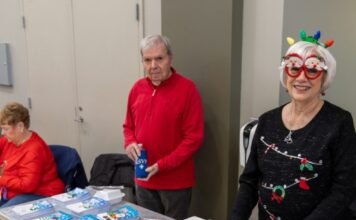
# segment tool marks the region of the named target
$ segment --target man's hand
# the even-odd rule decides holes
[[[147,168],[146,167],[146,172],[148,172],[148,176],[145,178],[139,178],[140,180],[147,181],[154,175],[157,173],[158,173],[159,169],[158,164],[156,163],[151,166]]]
[[[129,158],[133,160],[134,161],[136,161],[138,157],[140,154],[141,149],[139,145],[136,143],[133,143],[129,144],[126,148],[126,152]]]

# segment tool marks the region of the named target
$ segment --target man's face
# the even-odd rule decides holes
[[[171,72],[172,57],[171,56],[167,54],[167,50],[164,44],[160,43],[161,44],[153,45],[153,46],[142,51],[142,60],[146,76],[151,80],[153,84],[157,86],[161,84],[164,80],[168,79],[172,73]]]

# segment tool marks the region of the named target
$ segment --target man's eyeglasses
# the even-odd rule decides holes
[[[303,72],[304,72],[305,77],[310,80],[312,80],[316,79],[320,76],[322,72],[327,71],[327,67],[323,59],[320,57],[316,55],[312,55],[308,56],[305,60],[299,55],[295,53],[294,53],[286,55],[283,59],[283,63],[285,72],[291,77],[296,78]]]

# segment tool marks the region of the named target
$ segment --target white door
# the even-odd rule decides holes
[[[23,0],[25,21],[26,25],[25,30],[27,40],[30,95],[32,103],[31,118],[31,128],[39,133],[45,140],[49,144],[63,144],[75,147],[79,150],[79,138],[78,123],[74,121],[75,117],[76,96],[75,67],[74,51],[73,44],[72,13],[70,0]]]
[[[128,93],[130,88],[139,77],[140,58],[139,49],[139,23],[136,19],[136,1],[130,0],[107,0],[103,1],[95,0],[74,0],[73,5],[76,66],[78,95],[78,104],[81,108],[80,115],[84,120],[80,127],[80,138],[82,149],[83,162],[87,168],[91,167],[95,158],[102,153],[113,153],[124,152],[123,148],[122,125],[126,110],[126,105]]]
[[[65,144],[76,147],[80,152],[85,168],[88,174],[96,156],[102,153],[112,153],[123,152],[122,125],[126,109],[126,103],[129,89],[140,76],[140,56],[138,47],[142,25],[136,19],[136,4],[141,1],[126,0],[23,0],[27,26],[26,30],[28,49],[28,57],[32,106],[32,128],[41,134],[49,144]]]

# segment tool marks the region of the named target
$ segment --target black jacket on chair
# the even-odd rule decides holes
[[[134,177],[134,162],[125,154],[100,154],[95,160],[93,166],[91,170],[91,177],[89,183],[90,185],[99,186],[119,186],[121,185],[126,187],[130,187],[135,188]]]

